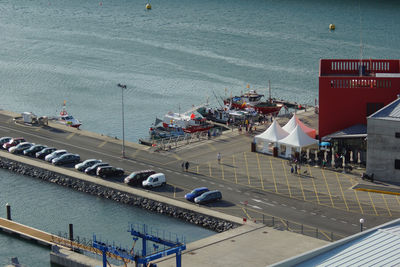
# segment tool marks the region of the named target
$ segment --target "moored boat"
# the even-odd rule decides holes
[[[174,125],[182,128],[184,132],[189,133],[199,132],[203,131],[207,131],[213,127],[213,125],[209,123],[207,123],[206,118],[198,117],[197,118],[193,112],[190,116],[189,116],[184,113],[179,113],[169,112],[164,116],[163,121],[163,127],[168,128],[170,124],[171,125]]]
[[[60,115],[54,118],[57,123],[64,124],[64,125],[76,128],[79,128],[82,124],[79,120],[75,119],[72,115],[68,114],[68,113],[65,108],[66,102],[65,100],[63,106],[63,107],[60,113]]]

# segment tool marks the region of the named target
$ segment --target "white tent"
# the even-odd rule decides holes
[[[285,126],[282,127],[283,129],[289,133],[290,133],[294,130],[297,125],[299,125],[306,134],[312,138],[315,138],[316,136],[316,130],[311,128],[307,126],[297,118],[296,114],[294,114],[291,119],[287,122]]]
[[[264,153],[268,153],[272,154],[273,152],[273,147],[276,146],[277,148],[277,142],[282,139],[288,136],[290,134],[289,133],[282,129],[282,128],[276,120],[273,121],[273,122],[267,130],[260,134],[256,136],[255,135],[254,141],[256,144],[256,151],[259,152]]]
[[[302,148],[314,146],[318,147],[319,141],[315,139],[312,138],[305,133],[300,126],[301,125],[297,125],[293,131],[286,137],[278,141],[278,143],[280,146],[279,152],[280,150],[281,154],[281,155],[287,158],[290,158],[292,153],[292,149],[295,151],[300,152]]]

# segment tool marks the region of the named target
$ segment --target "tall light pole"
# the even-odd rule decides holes
[[[124,93],[123,95],[124,89],[128,88],[125,85],[118,83],[118,87],[122,88],[121,89],[121,93],[122,99],[121,97],[122,107],[122,158],[125,158],[125,143],[124,126]]]
[[[360,232],[364,231],[363,230],[364,219],[362,218],[358,221],[360,221]]]

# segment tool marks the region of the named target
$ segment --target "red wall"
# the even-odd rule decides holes
[[[386,105],[395,100],[400,92],[400,77],[375,77],[375,73],[399,73],[400,60],[369,60],[364,62],[368,76],[356,76],[358,72],[359,60],[321,60],[320,65],[319,90],[319,138],[357,124],[367,124],[366,118],[367,114],[367,103],[382,103]]]

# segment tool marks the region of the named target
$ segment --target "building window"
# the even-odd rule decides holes
[[[385,106],[384,105],[383,103],[367,103],[366,109],[367,107],[366,114],[367,117],[374,113]]]
[[[399,159],[395,159],[395,169],[400,169],[400,160]]]
[[[400,132],[396,132],[395,135],[396,138],[400,138]]]

